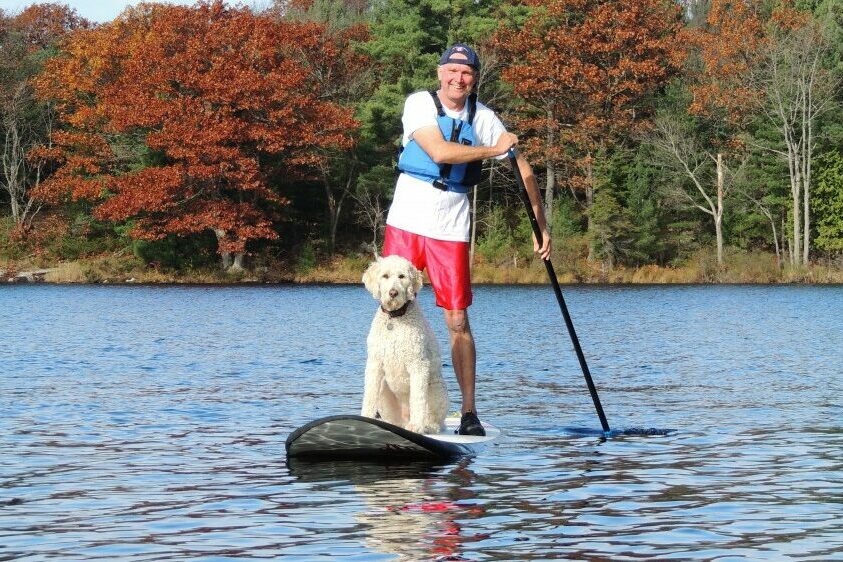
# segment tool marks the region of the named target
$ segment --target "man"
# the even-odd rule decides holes
[[[450,337],[452,362],[462,397],[462,417],[458,433],[465,435],[486,435],[477,414],[475,395],[476,350],[468,319],[467,309],[472,300],[469,263],[470,206],[466,192],[479,181],[482,159],[503,158],[519,139],[506,130],[494,111],[476,101],[474,90],[481,62],[474,50],[465,44],[455,44],[442,55],[438,69],[439,90],[435,92],[417,92],[407,97],[402,118],[403,127],[402,150],[398,166],[401,171],[387,218],[383,255],[401,255],[413,263],[420,271],[426,268],[435,294],[437,306],[443,308]],[[534,238],[534,247],[544,260],[549,258],[551,245],[535,177],[529,164],[519,155],[517,161],[543,235],[543,242],[540,249]]]

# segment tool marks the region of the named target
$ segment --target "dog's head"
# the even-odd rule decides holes
[[[422,285],[422,275],[408,260],[399,256],[378,257],[365,272],[362,279],[366,288],[380,303],[384,310],[390,311],[399,309],[406,303],[415,299]]]

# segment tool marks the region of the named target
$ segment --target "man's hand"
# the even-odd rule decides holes
[[[517,136],[513,134],[508,132],[503,132],[499,137],[495,146],[495,150],[500,150],[500,154],[504,154],[508,152],[510,148],[511,148],[517,144],[518,140]]]
[[[540,248],[537,240],[534,233],[533,236],[534,248],[534,252],[538,252],[543,260],[549,260],[551,253],[551,238],[549,233],[546,229],[542,231],[542,244],[541,248]]]

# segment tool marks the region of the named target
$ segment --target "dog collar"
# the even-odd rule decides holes
[[[403,306],[398,309],[391,311],[386,310],[381,305],[381,310],[385,313],[391,318],[401,317],[407,312],[408,308],[412,301],[407,301]]]

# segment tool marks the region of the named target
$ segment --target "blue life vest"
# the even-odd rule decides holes
[[[471,187],[479,183],[482,169],[482,160],[461,164],[436,164],[415,140],[411,139],[406,146],[401,150],[397,167],[401,172],[430,183],[438,189],[460,193],[467,193]],[[471,146],[477,146],[473,129],[473,122],[476,112],[476,94],[471,94],[468,98],[468,122],[447,116],[435,91],[430,93],[436,106],[438,115],[437,121],[444,138],[449,141]]]

